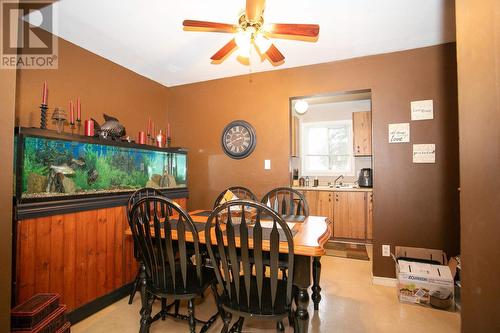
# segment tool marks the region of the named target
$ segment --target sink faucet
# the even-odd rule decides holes
[[[340,185],[342,185],[342,181],[344,178],[344,176],[342,175],[338,176],[334,181],[334,186],[338,185],[337,184],[337,181],[341,180],[340,181]]]

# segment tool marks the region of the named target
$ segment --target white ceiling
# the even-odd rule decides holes
[[[267,60],[263,62],[256,56],[251,59],[251,66],[246,66],[237,61],[235,52],[221,64],[212,64],[209,58],[231,38],[229,34],[183,31],[182,20],[188,19],[235,23],[245,5],[245,0],[151,0],[147,1],[129,0],[61,0],[53,5],[56,10],[56,34],[60,37],[166,86],[172,86],[244,74],[255,72],[294,67],[435,45],[455,40],[454,0],[268,0],[265,15],[266,23],[320,23],[320,37],[316,43],[282,40],[274,42],[286,57],[284,65],[273,67]]]

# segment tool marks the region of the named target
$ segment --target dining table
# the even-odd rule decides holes
[[[324,245],[328,240],[331,234],[332,222],[328,217],[316,216],[308,216],[298,220],[296,216],[283,216],[283,218],[292,229],[293,227],[294,258],[293,283],[295,287],[295,293],[294,297],[296,306],[295,315],[297,322],[298,332],[303,333],[308,332],[309,320],[308,306],[310,301],[308,290],[310,286],[312,291],[311,298],[314,304],[314,310],[318,310],[321,299],[321,289],[320,285],[321,267],[321,258],[325,253]],[[198,232],[199,243],[206,245],[204,226],[207,221],[211,211],[201,209],[189,212]],[[288,253],[288,243],[284,240],[280,242],[279,251],[284,254]],[[263,251],[269,250],[269,241],[263,240]],[[192,234],[186,233],[186,242],[193,242]],[[235,241],[237,248],[239,245],[239,238],[237,235]],[[171,238],[175,239],[176,233],[174,231]],[[131,235],[130,229],[125,234]],[[215,236],[211,239],[215,241]]]

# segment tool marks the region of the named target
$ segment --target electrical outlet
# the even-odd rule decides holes
[[[390,245],[382,245],[382,255],[386,257],[389,257],[390,255]]]
[[[270,170],[271,168],[271,160],[265,160],[264,167],[265,170]]]

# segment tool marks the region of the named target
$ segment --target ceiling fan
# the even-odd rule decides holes
[[[210,58],[215,62],[222,62],[233,50],[238,49],[240,57],[249,58],[252,46],[255,47],[261,56],[266,56],[273,65],[278,65],[284,62],[285,57],[272,42],[270,38],[294,39],[296,40],[315,41],[319,34],[319,25],[313,24],[264,24],[264,20],[263,16],[265,7],[265,0],[246,0],[246,6],[245,11],[239,18],[238,24],[231,24],[192,20],[184,20],[183,23],[185,30],[198,30],[214,32],[233,33],[234,37]]]

